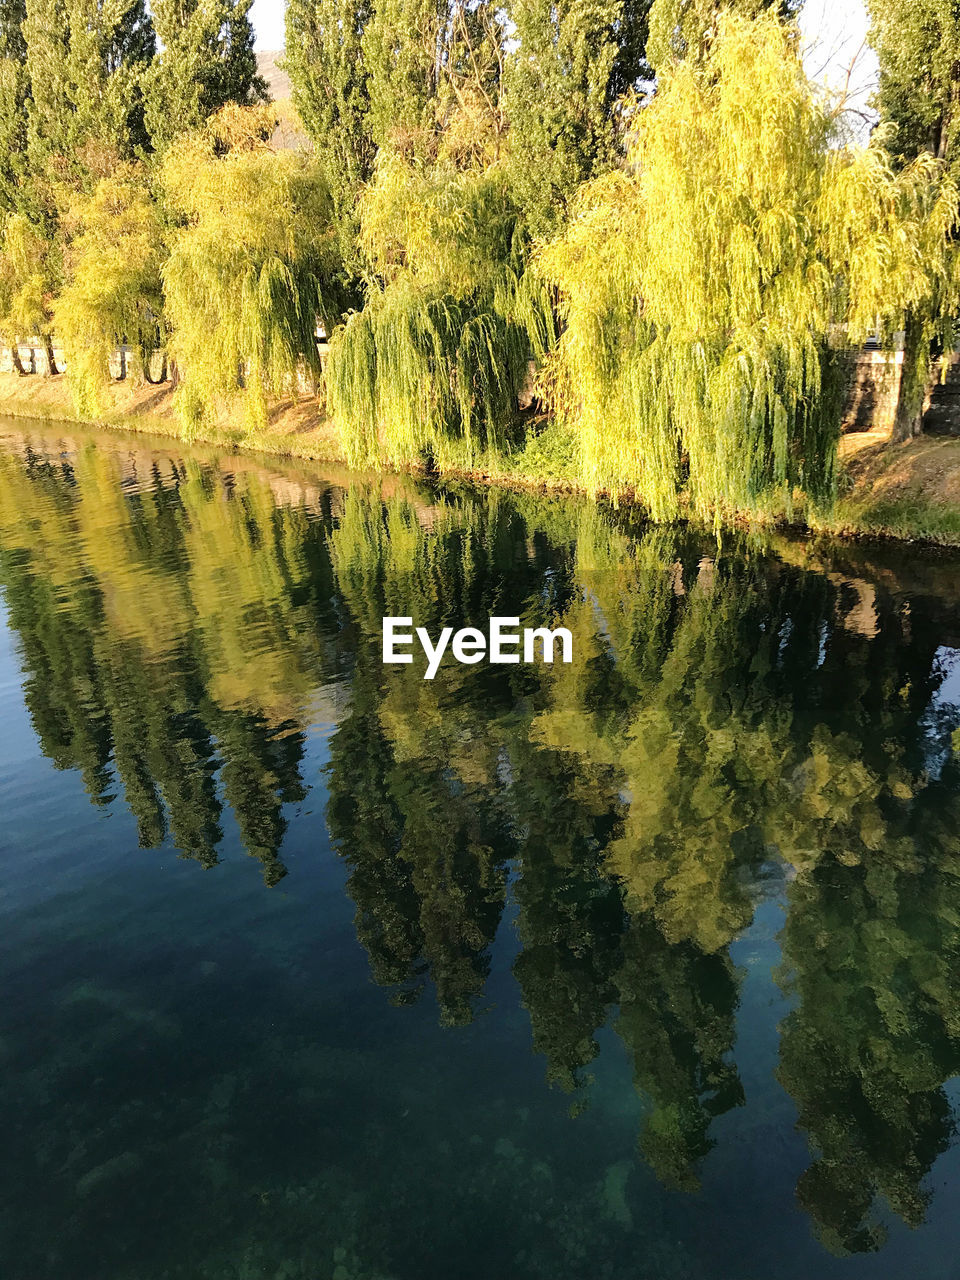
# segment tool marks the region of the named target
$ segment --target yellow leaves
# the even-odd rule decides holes
[[[394,157],[382,160],[373,181],[361,200],[361,243],[374,275],[363,311],[351,315],[331,340],[328,382],[329,403],[344,435],[352,465],[379,465],[382,456],[395,466],[421,462],[426,454],[438,467],[476,465],[484,450],[517,416],[517,396],[528,377],[530,356],[546,346],[553,326],[547,297],[539,280],[528,288],[520,227],[504,171],[496,166],[464,173],[443,162],[428,168]]]
[[[444,164],[427,167],[408,162],[393,154],[382,157],[374,178],[361,198],[361,247],[374,270],[388,283],[407,271],[425,283],[446,289],[457,296],[465,296],[503,267],[502,241],[510,229],[506,171],[496,166],[461,171]]]
[[[173,145],[163,166],[163,183],[169,202],[185,222],[174,235],[163,275],[167,312],[172,329],[171,352],[181,365],[186,380],[179,394],[183,417],[202,415],[218,398],[243,394],[251,426],[264,425],[268,394],[296,395],[301,370],[318,379],[320,373],[315,334],[321,322],[329,329],[339,316],[339,289],[334,283],[339,262],[330,193],[317,163],[307,155],[272,150],[266,143],[270,116],[265,109],[233,106],[216,115],[206,130]]]
[[[8,341],[48,329],[52,286],[49,260],[51,249],[41,229],[22,214],[10,214],[3,227],[2,244],[0,248],[0,332]]]
[[[697,514],[719,517],[724,508],[789,509],[795,487],[822,501],[832,497],[839,405],[832,393],[831,344],[860,341],[869,327],[897,327],[906,308],[949,309],[957,267],[946,234],[956,211],[956,191],[927,159],[894,176],[880,147],[837,149],[832,112],[805,77],[793,32],[769,13],[751,20],[730,12],[722,16],[700,59],[691,57],[663,68],[653,105],[639,113],[625,171],[586,185],[566,233],[539,253],[540,271],[559,290],[566,327],[547,380],[556,411],[574,427],[580,442],[582,476],[591,489],[636,490],[657,520],[676,516],[682,487]]]
[[[160,343],[163,305],[160,275],[165,253],[161,215],[141,165],[123,165],[98,183],[92,194],[75,196],[67,221],[72,236],[65,253],[66,283],[57,301],[54,318],[57,333],[65,348],[71,371],[71,390],[79,413],[94,414],[99,410],[99,388],[109,381],[109,360],[113,349],[125,341],[146,356]]]
[[[818,217],[825,233],[828,257],[844,265],[849,340],[856,343],[877,326],[888,331],[899,326],[905,309],[921,309],[931,313],[954,306],[956,258],[947,237],[957,215],[957,190],[931,156],[923,156],[895,175],[880,139],[865,148],[848,147],[829,156],[829,180],[823,184],[818,204]]]

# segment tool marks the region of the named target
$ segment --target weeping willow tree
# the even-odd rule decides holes
[[[120,167],[110,178],[101,180],[90,197],[80,197],[70,216],[76,232],[66,252],[67,282],[55,306],[55,325],[70,364],[70,384],[76,408],[80,416],[99,413],[101,387],[110,380],[110,358],[115,348],[126,343],[136,348],[142,371],[149,377],[150,356],[162,340],[163,304],[160,273],[164,255],[162,219],[141,166],[132,165]],[[125,362],[120,377],[126,376]]]
[[[344,433],[349,461],[354,465],[415,463],[428,459],[443,467],[474,462],[486,446],[497,442],[516,415],[518,394],[526,378],[530,356],[546,350],[552,324],[545,287],[525,274],[528,247],[504,171],[497,165],[465,171],[443,162],[427,169],[388,156],[361,201],[361,243],[373,275],[365,308],[353,314],[332,338],[328,376],[328,401]]]
[[[51,331],[53,299],[55,295],[59,264],[55,246],[44,232],[43,226],[19,212],[7,216],[0,241],[0,336],[10,344],[14,366],[19,375],[36,371],[25,369],[21,363],[18,346],[21,341],[39,338],[46,351],[48,373],[57,372],[53,356]]]
[[[242,396],[249,427],[264,426],[269,395],[295,395],[303,372],[316,383],[321,374],[317,343],[318,324],[330,330],[340,311],[339,265],[329,189],[313,159],[303,154],[273,150],[268,142],[273,126],[269,109],[227,106],[204,129],[174,145],[163,165],[163,182],[170,207],[182,220],[163,271],[166,311],[171,330],[169,350],[185,377],[177,393],[178,412],[187,427],[197,424],[218,403]]]
[[[719,17],[715,37],[699,58],[680,59],[663,69],[657,99],[640,117],[626,167],[584,187],[571,226],[540,255],[542,274],[559,289],[565,333],[544,377],[556,410],[578,434],[582,477],[593,491],[635,489],[657,520],[675,517],[683,504],[718,521],[725,509],[789,509],[796,489],[818,504],[832,499],[841,408],[839,354],[876,326],[894,330],[909,307],[941,315],[955,291],[955,265],[946,236],[956,212],[956,191],[928,157],[894,175],[882,147],[839,147],[829,102],[820,97],[803,73],[794,30],[770,14],[751,19],[730,12]]]

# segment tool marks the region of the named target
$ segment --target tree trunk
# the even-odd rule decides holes
[[[59,371],[57,368],[53,349],[52,340],[49,335],[44,335],[43,340],[45,353],[47,361],[47,370],[48,376],[59,376]]]
[[[119,346],[119,373],[116,381],[119,382],[125,381],[127,376],[127,359],[125,345]]]
[[[167,382],[167,358],[165,350],[161,350],[161,365],[160,374],[157,379],[152,378],[151,373],[151,366],[156,349],[153,350],[144,362],[144,377],[146,382],[151,385],[159,385]]]
[[[24,366],[19,351],[19,346],[16,342],[11,345],[11,353],[14,370],[21,377],[28,376],[28,372]]]
[[[169,364],[170,379],[172,388],[175,389],[179,386],[180,380],[180,374],[178,366],[175,360],[171,360]]]
[[[931,386],[931,337],[930,326],[913,312],[907,314],[905,323],[904,354],[899,393],[891,439],[895,442],[901,442],[920,435],[922,431],[924,405]]]

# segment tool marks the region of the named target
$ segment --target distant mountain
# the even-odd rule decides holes
[[[266,81],[270,98],[275,101],[279,101],[290,98],[291,88],[289,77],[277,64],[283,55],[283,51],[260,51],[256,54],[258,71]]]

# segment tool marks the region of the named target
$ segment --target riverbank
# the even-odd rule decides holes
[[[220,448],[327,462],[342,462],[345,456],[334,424],[319,411],[316,399],[280,402],[271,406],[265,431],[247,431],[238,411],[224,410],[218,421],[192,433],[185,430],[175,411],[173,384],[151,385],[131,379],[112,383],[101,391],[102,411],[95,419],[82,419],[75,410],[67,375],[21,377],[13,373],[0,373],[0,416],[31,419],[35,421],[119,429],[211,444]]]
[[[840,537],[874,537],[960,547],[960,438],[926,436],[894,445],[885,431],[853,431],[842,437],[840,451],[842,470],[839,500],[830,519],[809,519],[812,531]],[[226,410],[217,422],[187,433],[174,411],[172,385],[153,386],[138,383],[132,378],[103,389],[103,411],[94,422],[80,419],[75,411],[66,375],[50,378],[0,373],[0,415],[54,424],[101,427],[209,444],[222,449],[328,463],[345,463],[344,450],[336,427],[311,398],[271,405],[266,429],[252,432]],[[578,492],[571,446],[557,430],[547,430],[511,456],[491,455],[485,466],[465,478],[517,487]]]

